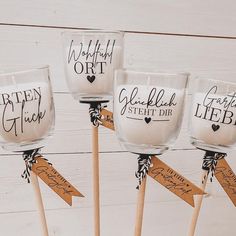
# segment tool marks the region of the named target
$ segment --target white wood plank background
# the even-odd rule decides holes
[[[204,1],[192,0],[191,1],[185,0],[174,1],[170,0],[151,0],[147,1],[141,0],[124,0],[116,1],[102,0],[98,1],[94,0],[87,1],[83,0],[78,1],[74,0],[67,1],[63,0],[57,0],[51,1],[43,0],[39,1],[35,0],[28,1],[22,0],[20,4],[17,0],[0,1],[0,18],[2,23],[11,24],[16,24],[48,26],[83,28],[89,28],[116,29],[130,31],[141,31],[145,32],[195,35],[227,37],[236,37],[236,31],[235,27],[236,23],[236,6],[234,0],[208,0]]]
[[[162,0],[114,1],[57,0],[52,1],[2,0],[0,4],[0,64],[50,64],[56,111],[56,120],[55,133],[43,151],[57,169],[87,196],[83,199],[74,199],[74,205],[70,208],[45,186],[41,184],[49,226],[50,236],[89,236],[93,235],[91,168],[91,135],[87,107],[73,100],[68,91],[64,77],[62,53],[61,34],[64,30],[73,30],[85,28],[119,29],[125,31],[125,48],[124,63],[125,67],[154,67],[160,70],[179,71],[190,71],[193,77],[202,76],[236,82],[236,2],[232,0],[178,1]],[[102,236],[133,236],[136,196],[134,172],[137,164],[135,156],[122,150],[113,132],[100,128],[102,223]],[[25,165],[20,156],[0,150],[1,163],[0,168],[0,235],[7,236],[40,235],[32,189],[19,177]],[[144,223],[143,236],[153,235],[170,236],[185,236],[192,211],[190,207],[162,187],[150,179],[148,183]],[[236,211],[217,182],[213,183],[208,185],[210,197],[205,198],[197,230],[196,236],[236,236],[235,220]],[[187,129],[187,110],[180,136],[173,150],[163,155],[162,159],[198,185],[201,175],[201,161],[203,153],[194,149],[189,143]],[[228,160],[234,170],[236,170],[235,151],[229,153]]]

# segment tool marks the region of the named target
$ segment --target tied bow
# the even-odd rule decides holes
[[[206,151],[205,155],[203,159],[202,169],[207,171],[207,173],[204,177],[204,178],[203,182],[209,175],[211,173],[210,181],[212,182],[215,172],[218,161],[226,157],[228,155],[225,153],[219,153],[210,151]]]

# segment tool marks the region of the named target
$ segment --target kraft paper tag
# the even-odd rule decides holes
[[[194,195],[201,195],[205,194],[204,191],[199,188],[195,185],[179,174],[174,170],[168,166],[163,162],[156,157],[152,157],[152,162],[153,166],[149,168],[149,170],[148,175],[154,179],[165,187],[185,201],[193,207],[195,206],[194,203]],[[101,111],[102,119],[101,117],[102,124],[103,126],[112,130],[115,130],[114,125],[113,117],[113,113],[105,109],[102,109]]]
[[[178,173],[156,157],[152,157],[152,164],[150,168],[149,167],[148,175],[165,187],[179,197],[189,204],[193,207],[195,206],[194,203],[194,195],[201,195],[205,194],[204,191],[203,191]]]
[[[102,109],[100,113],[102,115],[101,120],[103,126],[109,129],[114,130],[115,130],[114,127],[113,117],[113,113],[105,109]]]
[[[219,160],[216,167],[215,172],[215,176],[233,203],[235,207],[236,205],[236,176],[231,168],[225,159],[224,158],[220,160]]]
[[[66,202],[71,206],[72,206],[72,196],[85,197],[74,187],[62,176],[58,173],[56,169],[55,169],[50,165],[45,160],[40,157],[38,157],[36,163],[32,165],[32,171],[40,178],[56,193]]]

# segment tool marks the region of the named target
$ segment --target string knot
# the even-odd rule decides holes
[[[91,103],[90,104],[89,112],[90,118],[90,119],[92,123],[95,127],[98,127],[101,123],[102,125],[101,118],[101,110],[107,106],[102,106],[101,103],[97,102],[93,102]]]
[[[210,181],[212,182],[215,172],[218,161],[226,157],[228,155],[225,153],[219,153],[210,151],[206,151],[205,155],[203,159],[202,169],[207,171],[207,173],[204,177],[204,180],[202,182],[211,174]]]
[[[30,171],[32,170],[32,166],[36,163],[37,163],[37,158],[42,156],[39,152],[40,148],[35,148],[37,149],[28,150],[23,152],[22,157],[23,155],[23,159],[25,162],[25,169],[22,175],[20,176],[25,179],[26,179],[29,184],[30,182]],[[48,162],[49,165],[53,165],[51,163],[50,164],[46,158],[43,158],[44,160]]]
[[[140,154],[138,158],[138,171],[135,172],[135,175],[138,180],[138,187],[137,185],[136,189],[139,189],[142,183],[143,179],[147,176],[149,168],[150,168],[151,162],[151,158],[153,158],[149,155],[145,154]]]

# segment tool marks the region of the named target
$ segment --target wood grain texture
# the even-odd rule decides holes
[[[90,132],[88,113],[88,107],[73,100],[67,89],[63,67],[61,36],[61,30],[55,29],[51,29],[24,27],[5,27],[0,27],[0,31],[2,36],[0,40],[0,64],[50,64],[51,68],[51,75],[53,86],[55,92],[54,96],[56,111],[56,122],[55,135],[49,141],[46,150],[51,153],[84,152],[88,152],[91,147],[89,142],[91,133]],[[236,40],[222,39],[210,39],[204,38],[168,36],[126,34],[125,39],[125,56],[124,61],[125,67],[133,68],[140,67],[154,68],[158,70],[175,71],[191,71],[193,80],[198,75],[203,77],[221,79],[228,81],[235,81],[236,75],[235,69],[236,63]],[[109,130],[101,129],[101,151],[117,151],[121,150],[116,138]],[[186,115],[184,119],[182,131],[175,148],[184,149],[192,148],[188,140],[188,120],[186,111]],[[69,141],[65,147],[63,138],[65,135]],[[110,141],[111,145],[107,145]]]
[[[154,35],[134,34],[126,33],[124,40],[125,51],[124,60],[124,67],[133,68],[153,68],[159,71],[186,71],[191,73],[193,78],[199,76],[230,81],[235,81],[236,75],[235,69],[236,63],[236,40],[228,39],[218,39],[161,35]],[[49,64],[51,67],[51,75],[54,92],[68,92],[64,71],[62,49],[63,51],[61,34],[64,30],[60,29],[46,28],[22,27],[18,27],[0,26],[0,55],[0,64]]]
[[[160,204],[146,203],[145,210],[145,219],[143,229],[143,235],[150,235],[154,233],[157,235],[168,236],[179,235],[177,236],[186,235],[186,227],[191,213],[191,209],[185,207],[180,201]],[[83,209],[51,210],[46,212],[48,220],[50,226],[49,233],[52,236],[60,236],[89,235],[93,235],[93,229],[91,223],[91,219],[90,214],[93,212],[91,208],[87,209]],[[232,209],[230,205],[221,201],[211,200],[212,201],[206,200],[203,208],[201,214],[204,218],[200,219],[198,229],[197,227],[196,236],[206,236],[213,235],[217,236],[228,235],[233,236],[236,232],[234,227],[229,227],[229,225],[234,225],[234,219],[230,214]],[[123,236],[132,235],[133,231],[133,222],[135,210],[135,205],[124,206],[107,206],[102,208],[102,236],[108,236],[112,235],[117,236]],[[39,226],[36,224],[35,219],[37,217],[36,212],[28,212],[5,214],[1,214],[0,217],[1,222],[3,222],[0,232],[3,235],[15,236],[16,234],[20,236],[31,235],[33,231],[35,236],[41,236],[40,233]],[[163,216],[163,211],[164,213],[168,207],[169,211],[169,214]],[[217,208],[219,204],[224,204],[224,208]],[[212,215],[216,216],[220,216],[225,220],[223,221],[218,217],[212,217]],[[220,231],[217,226],[220,225]],[[14,226],[13,228],[12,222],[14,222]],[[210,219],[206,221],[205,218]]]
[[[234,0],[217,1],[208,0],[204,1],[192,0],[191,1],[183,0],[175,2],[170,0],[148,0],[150,1],[140,0],[136,1],[132,0],[109,1],[105,0],[98,1],[94,0],[89,1],[83,0],[78,1],[74,0],[70,0],[70,2],[58,0],[52,1],[45,0],[41,1],[31,0],[33,1],[22,0],[20,5],[16,0],[0,1],[0,23],[34,25],[63,27],[86,28],[116,29],[118,30],[167,33],[172,34],[204,35],[217,36],[236,37],[236,29],[232,26],[236,25],[236,4]]]
[[[135,204],[137,191],[136,189],[137,181],[134,175],[137,168],[137,155],[124,152],[124,153],[100,153],[101,183],[101,198],[102,206],[112,205],[117,206]],[[13,212],[30,211],[34,210],[35,206],[33,198],[33,192],[31,186],[26,183],[20,176],[24,169],[24,163],[20,155],[14,156],[1,155],[0,178],[4,184],[1,189],[0,196],[1,200],[0,204],[1,213]],[[49,159],[57,170],[80,191],[85,195],[85,198],[74,198],[74,203],[73,208],[84,208],[93,206],[92,189],[92,153],[84,154],[77,154],[45,154],[45,157]],[[177,151],[170,151],[162,156],[161,159],[184,176],[188,178],[196,184],[200,183],[201,177],[201,167],[203,152],[194,150],[185,151],[183,156],[183,150]],[[147,186],[146,201],[155,203],[179,201],[182,201],[153,180],[149,178]],[[60,209],[69,208],[67,204],[62,200],[44,184],[40,181],[43,199],[46,209]],[[215,179],[213,184],[208,183],[207,189],[213,194],[213,198],[228,198]],[[236,164],[234,160],[233,152],[227,159],[234,170],[236,168]],[[229,200],[224,201],[233,204]],[[183,202],[183,205],[189,205]]]
[[[49,64],[51,68],[51,78],[53,86],[56,115],[55,135],[47,140],[46,147],[42,149],[43,154],[53,163],[55,168],[84,194],[86,198],[75,198],[73,208],[69,207],[41,182],[42,194],[45,206],[50,236],[73,236],[77,235],[88,236],[93,235],[93,220],[91,137],[91,132],[87,106],[80,104],[72,98],[68,91],[63,68],[61,33],[66,30],[97,28],[125,31],[125,43],[124,66],[128,68],[154,68],[159,71],[189,71],[193,80],[197,76],[236,82],[236,2],[232,0],[220,1],[181,0],[176,2],[168,0],[108,1],[65,0],[45,1],[10,0],[0,2],[0,69],[2,64]],[[135,155],[125,152],[120,146],[114,132],[101,127],[99,131],[100,135],[101,201],[101,236],[128,236],[133,235],[137,194],[134,173],[137,167],[137,159]],[[1,163],[0,168],[1,189],[0,194],[0,235],[16,236],[41,235],[38,223],[32,188],[20,176],[25,166],[21,156],[1,149],[0,154]],[[145,211],[143,226],[143,235],[186,236],[193,209],[150,178],[147,185]],[[236,213],[235,208],[215,179],[213,183],[207,183],[207,189],[210,195],[204,199],[195,236],[234,236],[236,232],[235,221]],[[188,133],[188,109],[186,109],[180,136],[172,150],[164,154],[161,159],[196,184],[200,183],[203,152],[194,149],[189,142]],[[226,159],[233,169],[236,170],[235,151],[231,151]],[[191,97],[187,96],[187,108]],[[112,110],[111,102],[108,109]],[[189,95],[192,86],[190,82]]]
[[[85,104],[81,104],[73,99],[70,94],[59,93],[55,93],[54,96],[56,115],[55,129],[53,135],[47,141],[43,152],[50,153],[87,153],[92,151],[92,145],[90,141],[92,139],[91,135],[91,127],[88,110],[89,106]],[[116,136],[115,132],[107,129],[101,126],[99,129],[99,148],[101,152],[117,152],[126,151],[121,146]],[[189,140],[188,124],[189,106],[191,100],[191,96],[186,96],[186,109],[184,115],[182,127],[180,134],[178,138],[173,147],[175,149],[179,150],[183,150],[194,149]],[[112,104],[111,101],[108,105],[108,109],[112,111]],[[4,154],[9,153],[2,149],[0,149],[0,154]],[[65,142],[65,136],[66,138],[66,145]]]
[[[66,235],[70,236],[79,234],[84,235],[92,235],[92,182],[91,154],[78,154],[58,155],[52,154],[46,156],[62,174],[84,193],[86,198],[75,198],[73,207],[70,208],[41,182],[42,193],[44,200],[50,235],[62,236]],[[102,203],[101,212],[101,234],[105,236],[132,235],[135,216],[137,191],[135,188],[137,183],[133,173],[137,167],[137,156],[128,153],[116,154],[107,153],[100,155],[101,171],[101,199]],[[24,166],[20,156],[1,156],[0,177],[5,184],[1,186],[0,199],[1,197],[0,206],[1,211],[0,219],[3,223],[0,232],[10,236],[16,235],[29,235],[33,232],[39,236],[39,227],[33,199],[33,192],[31,186],[27,184],[19,176]],[[153,180],[150,177],[147,185],[145,211],[143,226],[143,235],[150,235],[152,231],[158,234],[167,236],[178,235],[187,235],[187,229],[193,209]],[[233,226],[236,215],[235,209],[215,179],[214,182],[207,184],[207,188],[211,195],[205,198],[199,220],[199,225],[196,236],[223,235],[234,235],[236,231]],[[195,183],[199,183],[201,175],[201,167],[202,152],[198,151],[186,151],[184,156],[182,151],[173,151],[162,156],[162,160],[174,168]],[[228,156],[228,160],[234,170],[236,167],[233,156]],[[216,224],[220,224],[220,230],[216,228]],[[13,221],[14,225],[9,227]]]

